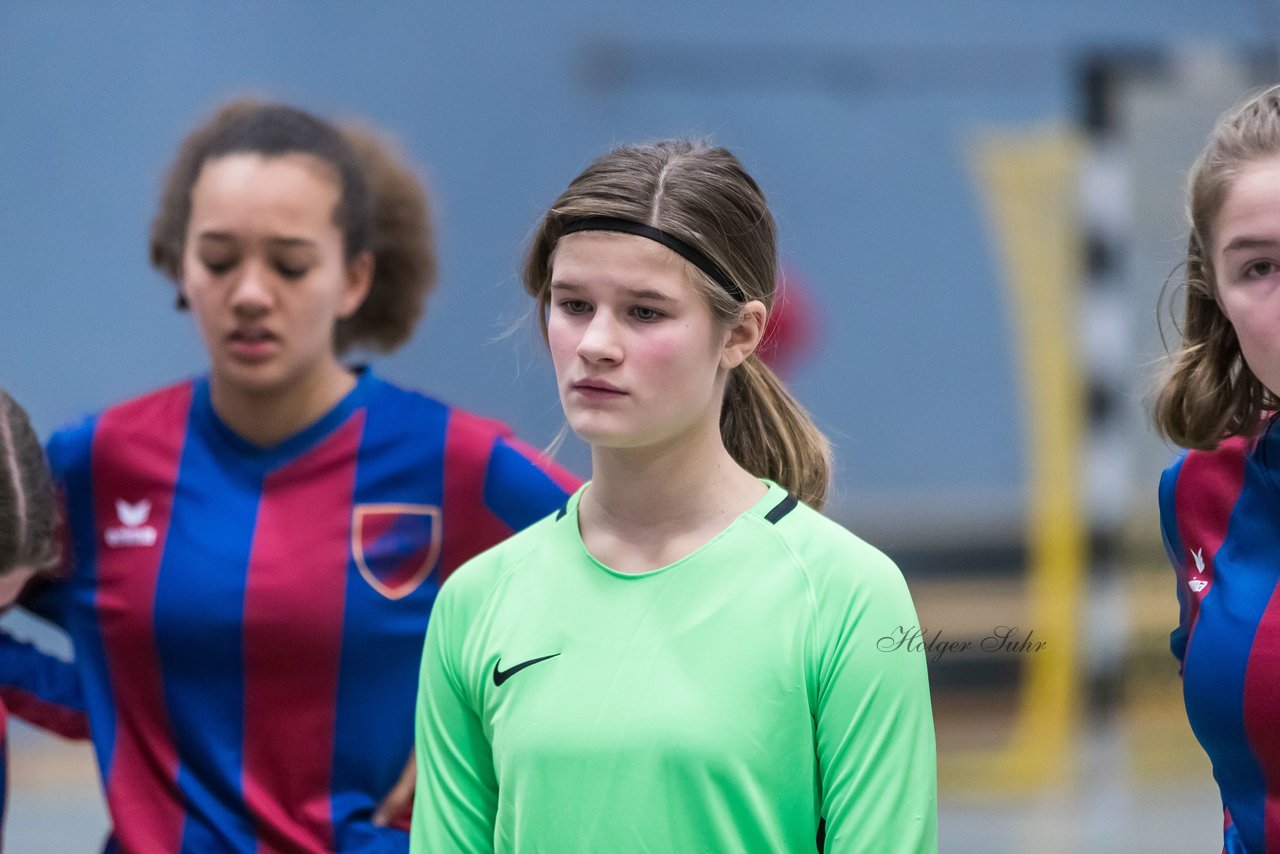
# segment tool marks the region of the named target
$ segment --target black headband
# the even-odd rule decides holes
[[[742,290],[724,271],[721,267],[695,247],[675,236],[655,227],[625,219],[605,216],[587,216],[569,220],[563,230],[562,235],[586,231],[607,231],[624,233],[644,237],[665,246],[678,254],[702,271],[718,284],[737,302],[746,303],[746,297]]]

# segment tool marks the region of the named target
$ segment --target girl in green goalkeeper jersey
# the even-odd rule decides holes
[[[827,441],[755,354],[775,289],[775,227],[760,189],[729,151],[692,142],[670,141],[616,149],[578,176],[544,216],[527,256],[523,282],[538,303],[568,424],[591,447],[593,478],[558,512],[467,563],[444,585],[430,622],[421,674],[417,719],[418,782],[412,834],[414,852],[764,852],[801,851],[929,852],[937,850],[935,750],[924,653],[882,642],[918,622],[903,578],[890,559],[820,514],[830,470]]]

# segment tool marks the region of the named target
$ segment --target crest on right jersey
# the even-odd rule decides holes
[[[439,557],[441,545],[440,507],[433,505],[403,504],[356,504],[353,513],[352,536],[352,553],[359,572],[374,589],[389,599],[399,599],[409,595],[429,576]]]

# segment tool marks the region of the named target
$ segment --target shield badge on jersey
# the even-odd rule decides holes
[[[440,508],[433,505],[403,504],[361,504],[354,507],[352,531],[352,552],[359,571],[368,584],[385,597],[395,600],[409,595],[420,586],[434,568],[440,553]]]

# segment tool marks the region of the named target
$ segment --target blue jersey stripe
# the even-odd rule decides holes
[[[1184,673],[1184,693],[1190,722],[1199,741],[1214,760],[1215,775],[1238,832],[1252,850],[1263,850],[1265,783],[1263,772],[1252,752],[1245,729],[1244,700],[1246,670],[1257,627],[1275,588],[1274,571],[1268,562],[1258,561],[1253,553],[1261,543],[1272,543],[1269,519],[1279,512],[1267,484],[1259,481],[1263,471],[1251,461],[1246,465],[1244,486],[1230,518],[1226,539],[1214,558],[1214,582],[1201,604],[1193,641],[1187,649]]]
[[[514,531],[519,531],[546,516],[564,501],[566,490],[556,483],[529,458],[514,448],[504,438],[497,438],[485,476],[484,499],[489,509]]]
[[[331,806],[338,837],[335,841],[338,851],[408,851],[407,833],[351,820],[351,815],[368,815],[398,780],[413,750],[413,720],[416,680],[404,676],[417,670],[429,611],[436,595],[437,580],[433,574],[405,598],[391,600],[373,588],[352,563],[348,570],[342,653],[338,685]],[[384,384],[370,403],[358,457],[354,504],[439,508],[443,500],[444,436],[449,410],[439,403]],[[398,543],[411,552],[415,543]]]
[[[178,783],[189,810],[182,837],[182,851],[255,852],[256,844],[240,790],[243,734],[242,627],[245,576],[250,540],[243,532],[253,530],[262,481],[246,471],[225,466],[206,442],[190,441],[184,449],[167,545],[157,581],[155,635],[163,672],[164,695],[179,760]],[[191,635],[192,614],[205,614],[199,621],[200,637]],[[217,494],[216,503],[201,499]],[[219,698],[217,703],[206,702],[211,695]]]
[[[97,418],[93,417],[55,435],[48,444],[47,454],[61,493],[65,496],[71,558],[75,571],[70,584],[56,586],[46,602],[37,602],[33,609],[52,620],[70,633],[75,640],[76,659],[89,717],[93,721],[92,734],[100,774],[104,785],[112,766],[116,721],[114,701],[101,630],[96,609],[97,571],[97,549],[91,462],[92,439],[97,427]]]
[[[1158,497],[1162,540],[1168,558],[1174,567],[1185,568],[1185,552],[1176,521],[1176,488],[1178,476],[1186,459],[1185,454],[1163,472],[1159,482]],[[1184,660],[1189,633],[1188,617],[1190,593],[1185,584],[1185,571],[1175,572],[1175,587],[1179,608],[1179,625],[1170,633],[1170,649],[1180,664]]]
[[[11,713],[45,729],[68,738],[88,738],[88,732],[83,695],[74,665],[45,653],[29,643],[20,642],[6,633],[0,631],[0,674],[4,674],[0,686],[0,705],[6,705]]]

